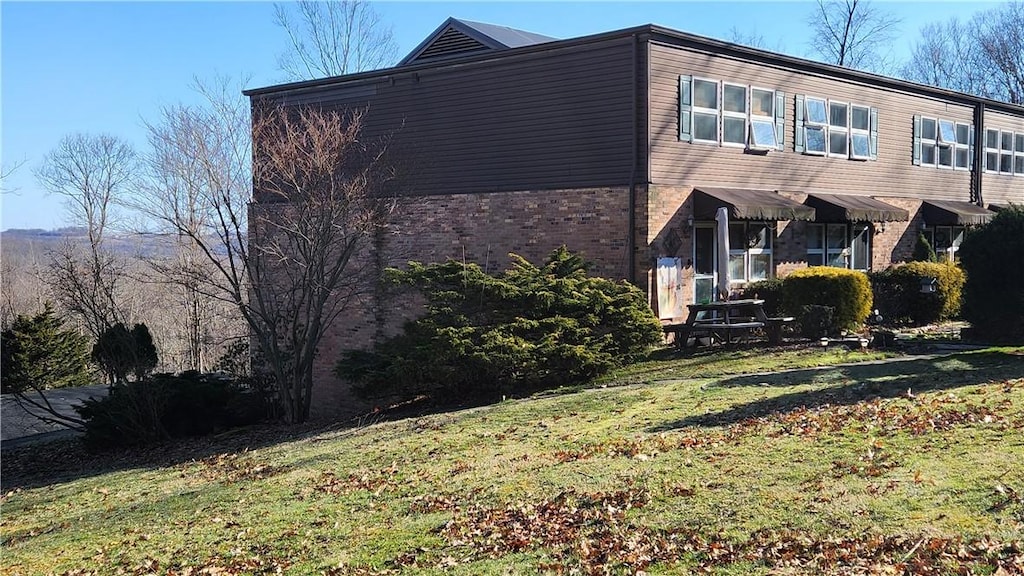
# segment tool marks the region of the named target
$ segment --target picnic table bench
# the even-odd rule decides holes
[[[688,305],[689,311],[686,322],[662,325],[666,335],[672,334],[674,344],[679,348],[685,347],[690,338],[708,337],[721,342],[731,343],[735,337],[748,338],[754,330],[765,329],[770,344],[781,342],[782,327],[795,320],[791,317],[767,317],[763,308],[764,301],[759,299],[736,300],[693,304]]]

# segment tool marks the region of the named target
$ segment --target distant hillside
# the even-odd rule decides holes
[[[32,249],[43,251],[55,249],[66,241],[84,245],[88,242],[86,229],[81,227],[65,227],[53,230],[33,229],[10,229],[0,233],[0,245],[7,253],[11,250]],[[148,257],[173,253],[174,237],[166,234],[111,234],[104,238],[105,245],[116,253],[131,256],[143,255]]]

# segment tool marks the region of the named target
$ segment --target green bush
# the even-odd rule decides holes
[[[963,271],[956,265],[951,263],[921,262],[914,261],[869,274],[875,306],[887,324],[904,324],[923,325],[958,317],[960,313],[961,303],[961,295],[965,279]],[[937,282],[936,293],[921,293],[921,282],[927,278],[935,278]]]
[[[962,317],[971,323],[975,333],[983,338],[999,341],[1024,342],[1024,253],[1024,207],[1012,205],[997,214],[990,222],[967,234],[958,251],[966,277],[963,293]]]
[[[587,276],[584,260],[563,248],[554,251],[540,268],[513,254],[513,266],[498,276],[489,276],[477,266],[453,261],[426,266],[413,262],[407,271],[389,270],[390,282],[420,290],[427,300],[426,315],[406,325],[403,333],[367,351],[345,351],[337,367],[337,374],[356,383],[356,390],[367,396],[386,394],[489,397],[582,382],[644,355],[651,346],[662,341],[662,331],[642,292],[628,283]]]
[[[834,316],[834,308],[829,306],[817,305],[811,305],[801,306],[796,316],[799,322],[801,337],[815,339],[827,336],[837,331],[835,327]]]
[[[108,397],[88,399],[76,409],[85,421],[85,440],[89,445],[105,447],[148,444],[175,438],[204,435],[232,427],[253,423],[264,419],[263,407],[256,395],[242,388],[229,378],[190,371],[179,375],[159,374],[141,380],[113,386]]]
[[[158,365],[158,355],[151,335],[146,324],[137,324],[129,331],[124,324],[118,323],[104,331],[99,337],[92,350],[92,358],[108,377],[111,383],[121,383],[126,381],[129,374],[137,380],[141,380]]]
[[[912,255],[912,261],[925,262],[937,262],[938,260],[935,250],[925,235],[919,232]]]
[[[33,316],[17,316],[10,329],[3,331],[0,337],[0,351],[2,355],[0,362],[0,387],[3,393],[21,394],[31,390],[84,386],[93,383],[89,366],[88,345],[86,338],[72,330],[64,329],[62,320],[57,317],[51,305],[47,302],[43,311]]]
[[[833,324],[829,331],[844,330],[853,330],[859,328],[870,312],[872,303],[872,292],[867,276],[862,272],[834,267],[815,266],[794,271],[783,279],[783,306],[787,313],[799,317],[804,306],[813,305],[825,306],[833,309]]]
[[[766,314],[771,317],[781,316],[783,313],[782,291],[783,281],[779,279],[771,279],[754,282],[749,284],[742,290],[742,298],[751,298],[764,300],[763,308]]]

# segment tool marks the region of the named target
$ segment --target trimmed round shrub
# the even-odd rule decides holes
[[[872,299],[871,287],[866,274],[862,272],[835,267],[815,266],[794,271],[783,279],[782,297],[784,311],[800,318],[805,306],[815,305],[832,308],[832,326],[830,331],[841,330],[853,330],[860,327],[871,311]]]
[[[961,264],[967,277],[963,292],[962,317],[971,323],[977,336],[995,341],[1024,342],[1024,207],[1012,205],[997,214],[990,222],[967,234],[959,250]]]
[[[869,273],[869,277],[872,287],[874,304],[886,323],[923,325],[958,317],[960,313],[962,291],[965,281],[964,273],[957,264],[916,261],[892,267],[882,271]],[[921,282],[928,278],[935,278],[937,282],[936,293],[921,293]]]

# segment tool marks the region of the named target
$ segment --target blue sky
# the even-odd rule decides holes
[[[210,78],[217,74],[252,77],[246,87],[266,86],[285,80],[276,67],[277,56],[286,48],[286,37],[275,24],[271,2],[5,2],[0,5],[0,158],[5,169],[25,162],[4,184],[5,189],[16,189],[0,199],[0,228],[53,228],[66,224],[60,200],[45,193],[36,182],[32,172],[64,135],[77,132],[108,133],[124,138],[141,150],[146,143],[143,119],[155,120],[161,106],[192,100],[189,85],[193,77]],[[384,21],[392,26],[401,58],[449,16],[514,27],[562,39],[651,23],[727,40],[731,29],[763,36],[768,47],[798,56],[808,56],[806,16],[814,10],[813,2],[584,2],[379,2],[375,6]],[[965,18],[995,4],[976,2],[875,2],[903,19],[903,35],[892,48],[904,58],[921,25],[954,17]]]

